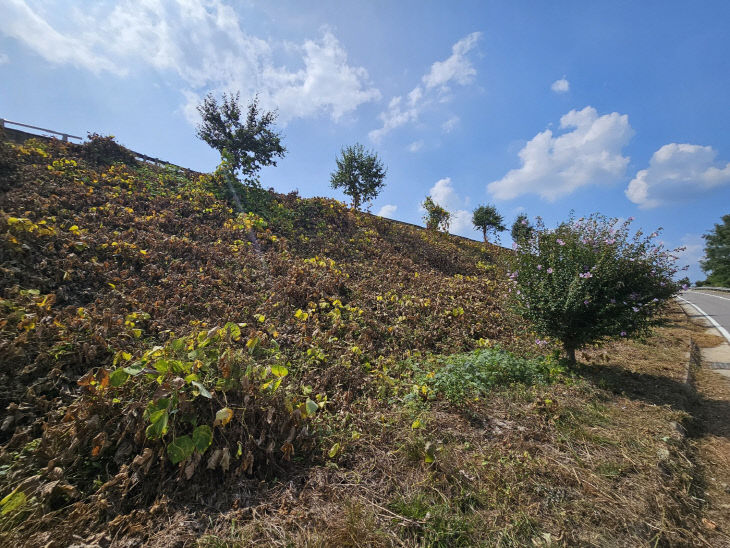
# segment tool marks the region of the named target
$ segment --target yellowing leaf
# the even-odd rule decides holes
[[[412,424],[411,426],[413,430],[414,429],[421,428],[423,425],[419,419],[416,419]]]
[[[288,369],[284,366],[280,365],[275,365],[271,366],[271,373],[277,377],[284,377],[289,374],[288,373]]]
[[[17,488],[1,500],[0,501],[0,505],[1,509],[0,514],[5,515],[22,506],[26,503],[26,495]]]
[[[340,445],[339,443],[335,443],[330,449],[328,452],[328,457],[333,458],[339,453],[340,449]]]
[[[234,415],[233,409],[226,407],[219,410],[216,414],[213,426],[224,426],[229,423],[232,419]]]

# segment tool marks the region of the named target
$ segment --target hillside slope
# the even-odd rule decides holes
[[[565,377],[555,359],[541,357],[528,328],[506,311],[498,248],[354,212],[337,201],[239,189],[248,215],[235,215],[217,177],[139,163],[109,140],[98,138],[81,147],[55,142],[32,141],[0,150],[0,409],[4,409],[0,426],[0,540],[62,547],[76,540],[92,545],[280,544],[285,545],[461,545],[564,541],[569,544],[634,545],[636,541],[686,542],[693,534],[681,524],[694,517],[685,447],[668,421],[687,418],[681,410],[655,407],[596,387],[592,381]],[[645,351],[676,350],[682,337],[671,331]]]

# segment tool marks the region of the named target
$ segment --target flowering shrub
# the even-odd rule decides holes
[[[539,334],[557,339],[561,342],[570,361],[575,362],[575,350],[592,343],[607,339],[643,334],[656,322],[657,313],[665,301],[676,293],[678,286],[671,278],[677,271],[674,265],[677,256],[654,242],[658,232],[646,236],[639,230],[633,237],[628,233],[632,218],[622,224],[599,215],[563,223],[554,230],[547,230],[540,220],[531,238],[516,246],[509,275],[513,286],[510,290],[515,307],[522,316],[533,323]]]

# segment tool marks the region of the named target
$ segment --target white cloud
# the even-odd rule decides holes
[[[710,146],[671,143],[663,146],[653,154],[647,169],[640,170],[629,184],[625,192],[626,196],[643,209],[651,208],[670,203],[676,203],[690,199],[724,185],[730,185],[730,162],[723,167],[715,165],[716,151]]]
[[[523,147],[519,153],[522,167],[510,171],[501,179],[488,184],[487,189],[495,199],[508,200],[525,194],[534,193],[549,201],[565,196],[584,186],[611,184],[622,178],[630,159],[622,155],[622,150],[634,133],[628,121],[628,116],[615,113],[600,116],[593,107],[588,106],[579,111],[573,110],[561,117],[560,126],[561,130],[573,129],[557,136],[549,129],[539,133]]]
[[[456,191],[452,185],[451,179],[447,177],[439,180],[429,190],[429,194],[434,202],[444,208],[451,213],[449,232],[453,234],[458,234],[468,236],[473,235],[474,229],[471,221],[473,213],[463,208],[468,206],[469,202],[469,198],[462,198]]]
[[[5,53],[0,52],[0,65],[4,64],[9,62],[9,59],[8,55],[4,54]]]
[[[566,93],[570,90],[570,84],[568,80],[564,77],[552,83],[551,88],[552,91],[559,94]]]
[[[446,121],[441,125],[442,129],[445,133],[449,133],[453,131],[458,125],[461,119],[457,116],[453,116]]]
[[[3,7],[3,15],[0,19],[0,32],[7,36],[20,40],[47,60],[53,63],[62,64],[70,64],[77,67],[87,69],[97,73],[104,71],[118,73],[122,72],[111,60],[104,56],[92,52],[90,47],[79,32],[69,36],[60,34],[38,14],[38,10],[30,8],[23,0],[8,0]]]
[[[423,148],[424,144],[424,140],[420,140],[412,142],[408,147],[407,146],[409,152],[415,153],[419,151]]]
[[[466,56],[476,45],[482,33],[474,32],[461,39],[452,46],[452,55],[444,61],[438,61],[433,63],[428,73],[422,77],[422,84],[417,85],[406,97],[396,96],[391,99],[386,110],[380,113],[379,118],[382,122],[382,127],[369,132],[369,138],[377,143],[389,132],[408,123],[417,121],[422,111],[439,100],[449,100],[444,95],[449,89],[449,84],[456,83],[463,86],[472,82],[477,71]]]
[[[433,63],[428,74],[423,76],[422,81],[427,89],[438,87],[446,87],[452,80],[461,85],[469,84],[477,73],[466,55],[476,44],[481,35],[479,32],[474,32],[462,39],[452,46],[452,55],[444,61],[438,61]]]
[[[57,18],[52,13],[43,18],[36,1],[11,0],[0,22],[0,33],[16,38],[51,63],[71,65],[97,73],[105,71],[121,75],[143,66],[149,66],[161,72],[176,74],[182,81],[186,101],[182,111],[194,115],[194,102],[207,92],[240,91],[244,99],[259,93],[262,106],[269,109],[278,108],[283,124],[294,118],[328,114],[334,121],[353,111],[361,104],[378,99],[381,93],[370,84],[366,69],[349,65],[346,51],[333,33],[324,28],[318,40],[305,40],[301,45],[269,42],[246,33],[234,9],[221,0],[121,1],[111,9],[104,5],[92,4],[85,13],[62,5],[63,16],[70,10],[74,13],[65,19],[64,33],[53,27]],[[290,67],[277,64],[276,54],[279,49],[293,55],[301,66]]]
[[[386,204],[380,208],[380,209],[376,214],[377,216],[389,218],[394,218],[397,208],[397,206],[392,204]]]

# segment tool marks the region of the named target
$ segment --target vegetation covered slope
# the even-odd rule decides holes
[[[67,546],[83,530],[90,545],[182,545],[193,542],[344,545],[393,544],[462,545],[551,541],[562,536],[571,543],[597,544],[615,537],[630,545],[639,538],[670,542],[690,538],[677,524],[688,515],[689,471],[667,418],[681,419],[681,413],[618,400],[580,380],[545,388],[561,372],[554,360],[516,358],[499,347],[523,357],[538,354],[533,335],[502,308],[504,289],[497,248],[356,213],[335,201],[240,189],[239,197],[251,214],[236,215],[218,177],[141,164],[113,144],[98,137],[85,146],[33,141],[0,151],[0,308],[0,445],[0,539],[34,545]],[[605,499],[603,489],[618,489],[622,495]],[[626,485],[642,481],[645,489],[628,492]]]

